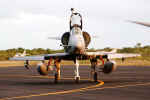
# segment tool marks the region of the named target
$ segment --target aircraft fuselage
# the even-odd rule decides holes
[[[72,13],[71,17],[70,18],[70,29],[68,41],[67,46],[67,52],[71,54],[84,54],[85,52],[86,45],[85,43],[85,39],[83,35],[82,26],[82,18],[80,14],[78,13]]]
[[[82,32],[82,30],[78,27],[73,27],[70,33],[70,36],[68,44],[69,48],[69,51],[68,52],[72,54],[83,54],[85,50],[85,45],[84,38]]]

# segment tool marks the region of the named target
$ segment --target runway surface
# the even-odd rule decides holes
[[[121,66],[114,72],[108,75],[102,73],[98,73],[99,82],[95,83],[88,78],[90,78],[89,73],[90,69],[89,66],[80,66],[80,73],[81,79],[79,83],[75,83],[74,78],[74,69],[73,65],[67,66],[62,66],[61,71],[62,78],[59,82],[58,84],[54,84],[53,74],[55,73],[51,72],[50,71],[49,77],[45,76],[45,77],[39,75],[36,70],[36,67],[31,67],[30,71],[28,70],[23,67],[1,67],[0,70],[0,100],[54,100],[101,100],[109,100],[107,99],[116,100],[150,100],[150,66],[141,67],[129,66]]]

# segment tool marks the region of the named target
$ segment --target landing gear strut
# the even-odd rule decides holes
[[[79,70],[79,63],[77,59],[74,60],[75,66],[75,79],[76,83],[79,83],[80,79]]]
[[[97,82],[98,79],[97,72],[95,72],[93,78],[95,83],[96,82]]]
[[[24,67],[27,69],[29,69],[29,61],[27,59],[24,63]]]
[[[54,83],[58,83],[58,74],[56,72],[55,74],[54,77],[55,75],[54,82]]]
[[[55,77],[54,80],[55,83],[58,83],[58,81],[60,78],[60,64],[61,60],[60,59],[56,59],[54,62],[55,67],[56,69],[54,77]]]
[[[98,59],[92,59],[90,60],[91,64],[91,76],[93,76],[94,83],[95,82],[97,82],[98,78],[96,70],[97,60]]]

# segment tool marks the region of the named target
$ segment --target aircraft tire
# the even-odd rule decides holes
[[[79,83],[80,77],[76,77],[75,81],[77,82],[75,83]]]
[[[97,76],[97,72],[95,72],[93,78],[95,83],[96,81],[97,83],[98,77]]]
[[[58,81],[58,74],[55,74],[54,84],[55,82],[57,85]]]

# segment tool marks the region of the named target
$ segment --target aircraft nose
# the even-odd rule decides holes
[[[77,54],[82,54],[83,53],[83,49],[81,48],[75,47],[74,49],[74,53]]]
[[[81,42],[77,42],[76,47],[76,48],[81,49],[83,48],[83,44],[82,46]]]
[[[82,44],[78,42],[74,48],[74,52],[77,54],[82,54],[84,51],[84,45],[82,45]]]

